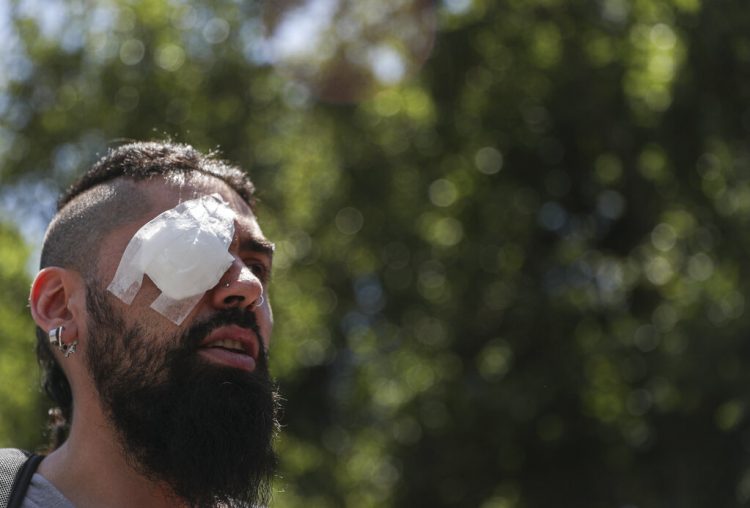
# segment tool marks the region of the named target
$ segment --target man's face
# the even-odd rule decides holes
[[[266,349],[272,328],[269,298],[255,306],[266,291],[271,265],[271,252],[248,206],[221,181],[204,177],[179,186],[160,183],[143,184],[153,207],[143,220],[113,232],[104,240],[99,267],[103,279],[89,286],[87,297],[88,314],[86,360],[105,413],[117,431],[123,452],[135,469],[154,480],[169,485],[176,495],[196,506],[265,503],[276,459],[271,444],[276,428],[277,395],[268,373]],[[181,202],[218,191],[236,213],[235,237],[229,250],[235,261],[216,287],[208,291],[180,327],[148,307],[160,290],[147,279],[133,302],[128,306],[104,290],[114,274],[122,252],[133,234],[148,220]]]
[[[111,232],[104,240],[100,251],[98,271],[105,287],[113,280],[123,252],[135,233],[149,220],[183,202],[216,193],[222,197],[236,214],[234,239],[228,250],[235,260],[217,285],[207,293],[178,328],[167,319],[148,307],[161,293],[158,287],[146,276],[142,286],[131,305],[117,301],[115,305],[122,310],[127,322],[132,316],[145,326],[164,329],[166,333],[184,330],[193,322],[204,320],[218,310],[229,308],[252,309],[257,318],[259,328],[267,349],[272,331],[272,314],[267,292],[272,263],[273,247],[263,234],[251,209],[237,194],[222,181],[205,175],[195,174],[181,182],[167,182],[156,180],[140,184],[149,206],[141,219]],[[206,357],[221,363],[222,359],[219,355],[210,356],[211,351],[203,351]],[[246,344],[248,350],[254,349],[251,344]]]

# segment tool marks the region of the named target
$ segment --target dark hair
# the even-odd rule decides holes
[[[42,249],[40,267],[58,266],[78,271],[88,284],[95,284],[92,257],[98,253],[101,240],[105,233],[140,217],[148,206],[143,190],[136,183],[158,178],[164,179],[180,175],[203,174],[222,180],[255,210],[254,186],[246,174],[239,168],[215,157],[214,153],[202,154],[189,145],[159,141],[130,143],[111,150],[65,191],[58,202],[57,212],[47,230]],[[45,392],[58,407],[50,411],[51,447],[57,448],[66,438],[72,414],[72,394],[67,378],[52,354],[47,332],[37,327],[37,357],[42,370],[42,385]]]

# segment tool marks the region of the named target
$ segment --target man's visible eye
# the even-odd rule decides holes
[[[249,261],[245,264],[261,282],[265,284],[268,280],[270,275],[270,269],[263,263],[255,261]]]

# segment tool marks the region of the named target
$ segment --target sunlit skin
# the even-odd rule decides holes
[[[50,481],[78,508],[94,507],[171,506],[179,505],[166,486],[143,477],[126,463],[118,447],[116,432],[106,418],[90,375],[81,357],[85,352],[90,335],[87,327],[86,292],[82,277],[76,272],[53,267],[41,271],[33,284],[30,303],[35,321],[44,329],[65,326],[65,341],[78,340],[78,353],[66,359],[54,351],[70,382],[74,401],[71,431],[65,443],[42,461],[38,472]],[[208,291],[179,327],[148,307],[161,291],[146,277],[133,303],[128,306],[110,294],[112,305],[120,311],[127,325],[137,324],[154,336],[175,337],[196,322],[209,318],[218,310],[229,307],[246,307],[255,311],[260,332],[267,344],[272,332],[272,313],[267,292],[272,260],[272,245],[266,240],[249,206],[223,182],[200,174],[180,183],[170,183],[160,180],[138,183],[151,206],[141,219],[110,232],[103,237],[95,266],[105,288],[114,275],[125,247],[138,229],[152,218],[184,201],[218,192],[236,213],[235,238],[229,249],[235,260],[217,285]],[[228,367],[252,371],[255,364],[252,357],[215,348],[199,350],[205,360]],[[232,326],[218,328],[206,340],[232,338],[260,347],[254,333]],[[262,294],[264,303],[255,308]]]
[[[179,327],[148,307],[161,291],[146,277],[143,285],[131,305],[127,305],[115,298],[115,306],[123,312],[128,324],[134,315],[140,323],[150,327],[163,328],[168,333],[182,332],[194,322],[210,316],[213,310],[238,305],[233,301],[241,297],[244,305],[252,309],[264,291],[261,269],[269,276],[273,254],[257,250],[263,246],[272,249],[272,245],[266,239],[248,205],[228,186],[219,180],[201,175],[192,179],[189,184],[182,186],[160,182],[142,184],[150,201],[158,205],[151,209],[142,222],[134,223],[112,233],[103,241],[98,263],[98,270],[104,281],[111,281],[117,269],[122,253],[132,237],[145,222],[182,202],[216,192],[222,196],[237,215],[234,239],[229,251],[235,258],[234,263],[214,289],[206,293],[203,299]],[[264,302],[256,312],[261,334],[265,337],[270,337],[272,324],[271,311],[268,299],[264,297]],[[254,277],[247,278],[248,273],[253,273]],[[253,242],[260,244],[254,247]]]

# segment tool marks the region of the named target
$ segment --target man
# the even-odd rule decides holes
[[[267,349],[272,327],[272,315],[267,293],[274,246],[265,238],[254,216],[254,187],[243,171],[185,145],[166,143],[132,143],[113,150],[93,166],[60,200],[58,211],[48,229],[43,246],[40,271],[33,282],[29,302],[38,330],[37,354],[44,371],[44,389],[59,407],[56,413],[58,442],[49,455],[27,459],[14,449],[0,453],[0,479],[11,471],[14,482],[0,481],[0,492],[10,490],[11,503],[25,508],[47,506],[75,507],[250,506],[267,503],[275,464],[272,440],[277,430],[277,395],[267,369]],[[14,464],[3,473],[2,464]]]

